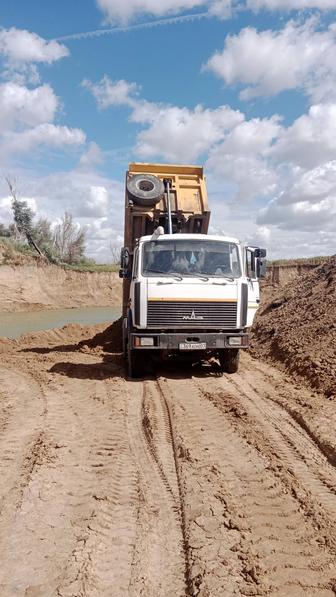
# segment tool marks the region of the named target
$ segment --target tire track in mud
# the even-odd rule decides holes
[[[59,596],[110,596],[112,591],[117,595],[127,595],[132,563],[132,555],[136,538],[136,525],[138,502],[138,485],[137,472],[129,446],[127,427],[127,395],[121,383],[112,384],[106,381],[92,383],[82,392],[80,405],[71,404],[80,419],[84,434],[83,439],[86,443],[87,460],[83,466],[83,478],[87,504],[84,516],[79,516],[73,524],[78,528],[77,541],[57,589]],[[80,393],[74,392],[78,399]]]
[[[225,413],[209,400],[204,400],[219,381],[207,380],[166,380],[165,384],[172,397],[175,424],[186,458],[179,460],[185,486],[186,511],[194,595],[229,596],[234,594],[245,595],[263,595],[270,594],[276,597],[309,595],[322,597],[334,595],[335,588],[334,581],[335,574],[333,553],[329,552],[313,520],[308,518],[298,502],[275,473],[262,452],[258,452]],[[248,428],[251,423],[247,420],[244,425]]]
[[[140,505],[138,521],[139,531],[134,554],[134,567],[130,589],[130,594],[135,596],[144,594],[160,597],[168,597],[189,595],[189,566],[185,542],[183,514],[179,484],[178,472],[176,467],[174,437],[170,417],[169,408],[157,382],[146,381],[141,384],[132,384],[137,386],[137,397],[133,395],[130,401],[128,418],[130,442],[139,470],[142,499]]]
[[[241,404],[248,408],[253,420],[253,428],[263,427],[265,436],[271,438],[273,447],[280,454],[282,462],[293,470],[294,475],[306,489],[321,505],[330,519],[336,521],[336,469],[330,463],[320,446],[290,412],[277,402],[269,393],[264,397],[254,386],[253,382],[243,374],[239,378],[227,380],[228,384],[236,390],[235,394],[240,398]]]
[[[285,410],[308,435],[324,455],[331,466],[336,467],[336,448],[335,439],[330,433],[330,429],[336,425],[336,414],[332,402],[327,401],[325,397],[318,397],[302,386],[288,382],[280,371],[260,363],[244,354],[244,368],[241,373],[243,377],[249,380],[255,392],[272,401]],[[322,411],[322,419],[325,428],[327,422],[327,428],[322,431],[318,427],[317,422],[319,418],[316,411]],[[313,420],[306,419],[310,411],[315,411]],[[271,386],[273,393],[266,390]]]
[[[297,422],[282,408],[271,400],[265,399],[255,392],[250,383],[241,375],[234,378],[228,378],[214,384],[212,380],[207,381],[207,389],[198,384],[204,396],[216,405],[227,416],[238,431],[244,437],[261,453],[267,457],[273,469],[297,499],[309,517],[314,520],[326,542],[332,549],[336,550],[336,472],[315,443]]]
[[[39,460],[39,452],[43,450],[43,437],[44,421],[46,414],[46,401],[45,396],[40,386],[29,374],[17,371],[7,366],[0,373],[1,397],[5,402],[2,417],[2,433],[0,439],[0,474],[1,478],[0,493],[0,516],[14,516],[16,510],[20,508],[24,491],[30,480],[34,468]]]

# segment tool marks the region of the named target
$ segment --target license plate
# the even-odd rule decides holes
[[[202,350],[206,349],[206,343],[201,342],[199,343],[180,343],[179,345],[179,349],[182,350]]]

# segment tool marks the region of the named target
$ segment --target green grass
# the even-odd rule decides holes
[[[73,271],[86,272],[94,273],[95,272],[101,273],[102,272],[118,272],[120,268],[120,264],[94,264],[90,263],[76,264],[68,265],[70,264],[61,263],[60,266],[66,269],[69,269]]]
[[[23,255],[29,258],[35,259],[39,257],[36,251],[32,249],[26,244],[14,241],[14,240],[7,237],[0,237],[0,248],[2,248],[3,258],[2,265],[10,264],[13,265],[21,265],[19,256]],[[77,264],[70,264],[59,262],[51,262],[51,264],[64,269],[81,272],[118,272],[120,267],[119,264],[97,264],[91,259],[84,259],[83,261]]]
[[[317,257],[301,258],[284,259],[272,260],[268,261],[267,264],[269,266],[286,266],[309,265],[315,265],[317,266],[325,262],[328,258],[328,256],[315,256]]]

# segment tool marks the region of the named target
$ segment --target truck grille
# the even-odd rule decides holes
[[[147,326],[154,328],[227,328],[229,329],[237,327],[237,302],[218,302],[206,301],[202,302],[182,301],[149,301],[147,309]]]

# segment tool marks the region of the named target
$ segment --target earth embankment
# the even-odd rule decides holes
[[[319,390],[331,399],[336,397],[336,255],[325,260],[325,262],[291,279],[283,285],[279,284],[270,292],[270,285],[266,283],[266,292],[262,302],[262,306],[257,314],[253,332],[252,354],[262,360],[270,360],[283,363],[287,370],[302,377],[313,387]]]
[[[0,311],[14,312],[19,311],[31,311],[35,310],[98,306],[119,306],[121,302],[122,291],[121,282],[116,272],[81,272],[67,269],[57,266],[38,263],[31,263],[23,265],[0,265]]]

